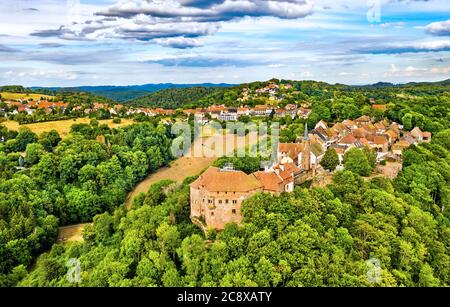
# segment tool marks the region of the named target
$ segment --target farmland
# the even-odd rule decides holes
[[[15,121],[7,121],[2,123],[2,125],[6,126],[8,129],[17,131],[20,127],[27,127],[33,132],[39,135],[44,132],[52,130],[56,130],[63,138],[69,134],[72,124],[79,124],[83,123],[88,125],[91,119],[87,118],[76,118],[78,119],[56,121],[52,121],[39,123],[35,123],[22,125]],[[100,120],[98,124],[107,124],[111,128],[117,128],[129,125],[133,123],[133,121],[128,119],[122,119],[121,124],[115,124],[110,120]]]
[[[0,92],[0,96],[4,99],[9,100],[14,100],[25,99],[27,100],[31,98],[33,100],[39,100],[42,98],[41,97],[45,99],[50,100],[54,98],[54,96],[45,95],[41,94],[29,93],[18,93],[4,92]]]

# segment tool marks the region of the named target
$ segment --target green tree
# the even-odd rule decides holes
[[[337,153],[335,149],[333,148],[328,148],[325,153],[321,161],[320,160],[320,165],[325,169],[329,171],[334,171],[339,164],[339,158]]]
[[[357,148],[353,147],[344,154],[344,168],[362,176],[369,176],[373,169],[367,157],[363,151]]]

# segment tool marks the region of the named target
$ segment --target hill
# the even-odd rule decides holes
[[[91,86],[69,87],[51,87],[47,88],[39,87],[32,87],[33,90],[50,90],[60,92],[86,92],[112,99],[121,102],[131,100],[155,92],[166,89],[179,88],[206,87],[204,88],[215,87],[225,87],[234,86],[231,84],[214,84],[210,83],[196,84],[183,84],[163,83],[158,84],[147,84],[141,85],[119,86]]]

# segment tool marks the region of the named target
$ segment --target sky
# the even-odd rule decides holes
[[[404,83],[414,81],[436,81],[450,78],[450,0],[444,0],[39,0],[0,0],[0,85],[15,84],[32,86],[128,85],[154,83],[241,83],[267,80],[272,78],[323,81],[331,83],[366,84],[380,82]]]

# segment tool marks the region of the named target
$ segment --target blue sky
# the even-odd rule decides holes
[[[450,1],[444,0],[248,0],[1,0],[0,5],[0,84],[19,84],[31,86],[121,85],[170,82],[177,83],[225,82],[237,83],[276,78],[325,81],[332,83],[363,84],[385,81],[399,83],[414,81],[435,81],[450,78]]]

